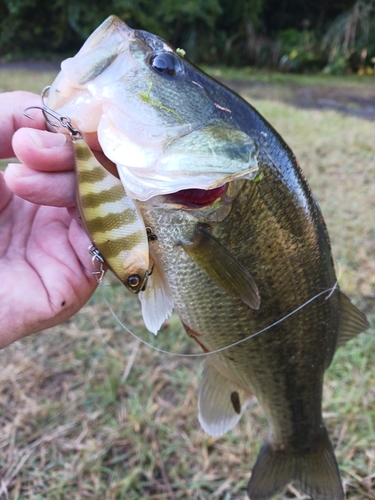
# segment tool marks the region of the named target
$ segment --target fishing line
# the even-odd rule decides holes
[[[341,277],[341,269],[340,262],[336,260],[337,266],[338,269],[336,282],[328,296],[324,299],[326,300],[330,300],[329,299],[332,295],[337,287],[340,279]]]
[[[128,328],[123,323],[118,317],[109,303],[104,293],[103,282],[100,283],[102,296],[113,316],[122,328],[143,344],[161,353],[181,357],[202,357],[219,353],[236,346],[264,332],[281,323],[302,309],[322,295],[324,294],[328,294],[326,300],[331,297],[331,296],[338,287],[338,281],[336,281],[333,287],[322,291],[311,298],[291,312],[275,322],[260,330],[227,346],[205,353],[186,354],[180,353],[176,353],[158,348],[152,345],[139,337]]]
[[[253,338],[281,323],[302,309],[322,295],[329,293],[325,300],[329,299],[337,288],[338,280],[335,283],[333,287],[322,291],[317,294],[291,312],[275,322],[260,330],[227,346],[206,353],[186,354],[167,351],[154,346],[139,337],[128,328],[118,317],[109,303],[104,293],[103,284],[104,271],[103,264],[104,262],[97,249],[92,245],[89,249],[91,256],[92,254],[93,273],[96,277],[101,289],[102,295],[111,313],[121,327],[136,339],[148,347],[164,354],[182,357],[201,357],[219,353],[236,346]],[[72,139],[82,137],[81,131],[73,128],[69,117],[62,116],[58,113],[50,109],[45,103],[45,94],[49,91],[50,86],[44,88],[41,95],[42,101],[42,106],[32,106],[25,109],[24,114],[29,118],[34,119],[26,112],[30,109],[41,109],[46,121],[49,125],[56,126],[60,125],[69,130]],[[275,162],[263,148],[260,142],[260,149],[266,152],[269,159],[277,169]],[[48,114],[57,120],[58,124],[54,123],[49,119]]]

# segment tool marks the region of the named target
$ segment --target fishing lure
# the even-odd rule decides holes
[[[82,222],[95,247],[89,249],[93,259],[99,263],[100,269],[93,269],[99,283],[102,278],[102,265],[104,260],[111,270],[130,291],[136,294],[145,290],[150,272],[150,266],[148,242],[148,235],[140,213],[135,203],[127,194],[120,180],[103,167],[96,158],[83,138],[80,130],[74,128],[69,117],[63,116],[48,107],[45,103],[44,98],[49,86],[42,91],[42,107],[35,106],[27,108],[24,113],[27,117],[32,118],[27,112],[31,108],[41,109],[48,125],[55,127],[60,125],[69,131],[74,149],[77,184],[77,204]],[[50,116],[58,122],[51,121]]]

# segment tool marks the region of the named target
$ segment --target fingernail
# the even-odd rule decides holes
[[[66,143],[66,137],[64,134],[45,131],[40,130],[28,129],[28,133],[35,144],[40,148],[52,148],[61,146]]]

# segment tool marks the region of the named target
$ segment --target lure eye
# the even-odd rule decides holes
[[[141,279],[139,275],[137,274],[136,274],[129,276],[129,277],[127,281],[128,285],[132,290],[137,291],[138,286],[140,285]]]
[[[180,60],[174,53],[168,52],[161,52],[152,56],[150,60],[150,64],[152,68],[160,74],[169,76],[174,77],[183,72],[183,68],[182,64]]]
[[[136,294],[140,292],[145,290],[147,285],[149,275],[152,274],[152,269],[150,272],[146,272],[144,275],[143,280],[140,275],[136,274],[130,275],[128,279],[127,280],[126,285],[130,291],[131,291]]]

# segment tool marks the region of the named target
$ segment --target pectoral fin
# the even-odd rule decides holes
[[[360,333],[366,331],[370,326],[364,314],[352,304],[350,300],[344,293],[340,291],[340,326],[337,344],[337,347],[340,347]]]
[[[156,335],[164,321],[171,315],[173,308],[173,301],[167,285],[164,280],[157,266],[155,264],[152,272],[149,276],[147,285],[145,290],[138,295],[141,303],[143,317],[145,325],[148,330]]]
[[[260,305],[260,298],[258,289],[251,275],[227,248],[203,226],[198,226],[192,245],[180,244],[184,249],[200,268],[205,271],[218,286],[224,289],[233,296],[240,299],[246,304],[253,309],[259,309]]]
[[[251,397],[251,393],[241,388],[234,382],[226,377],[220,372],[216,368],[208,358],[203,374],[203,378],[199,389],[198,404],[198,418],[203,430],[208,434],[215,437],[220,436],[233,428],[240,419],[244,410],[250,401]]]

